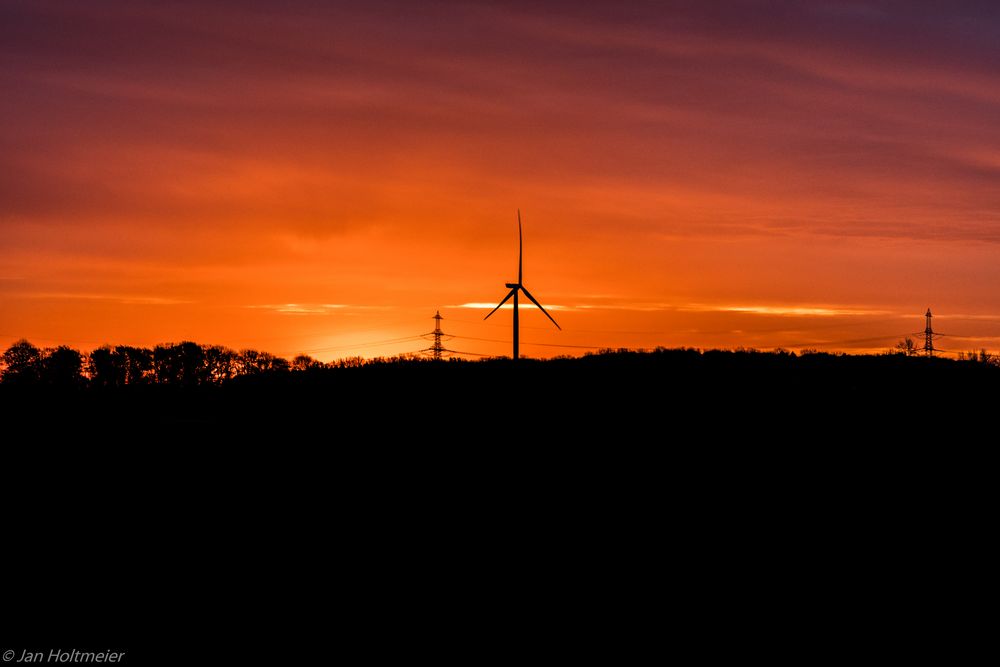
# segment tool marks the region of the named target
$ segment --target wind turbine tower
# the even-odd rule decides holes
[[[559,330],[562,329],[554,319],[530,293],[523,284],[523,238],[520,212],[518,208],[517,214],[518,218],[519,242],[518,274],[517,283],[505,283],[505,286],[511,290],[498,305],[483,320],[487,319],[503,306],[507,301],[513,298],[513,358],[516,362],[519,357],[519,291],[523,293],[532,303],[538,307]]]

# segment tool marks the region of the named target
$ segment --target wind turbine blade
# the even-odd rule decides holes
[[[553,318],[542,306],[530,293],[523,285],[520,288],[523,293],[548,317],[557,328],[557,329],[561,330],[561,328],[558,324]]]
[[[506,296],[489,314],[484,317],[484,320],[487,319],[498,310],[499,310],[501,306],[514,296],[517,288],[515,286]]]
[[[519,234],[519,256],[518,279],[518,284],[521,284],[522,280],[522,268],[523,246],[523,241],[521,219],[519,207],[517,211],[518,216]]]

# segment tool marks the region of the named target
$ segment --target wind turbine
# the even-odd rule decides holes
[[[561,331],[561,327],[523,285],[522,259],[523,255],[523,239],[520,212],[518,208],[519,246],[518,271],[518,278],[516,283],[505,283],[505,286],[511,290],[498,305],[483,320],[487,319],[503,306],[507,301],[513,298],[513,359],[517,360],[519,356],[519,325],[518,302],[518,293],[521,292],[544,313],[553,324]]]

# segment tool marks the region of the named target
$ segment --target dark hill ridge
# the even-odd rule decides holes
[[[109,428],[124,424],[156,425],[196,434],[219,429],[322,431],[332,424],[343,424],[343,433],[367,432],[374,438],[397,433],[423,441],[468,426],[466,434],[523,432],[528,439],[543,435],[561,439],[611,433],[650,441],[721,437],[759,438],[763,427],[774,435],[808,437],[799,427],[812,427],[812,438],[857,428],[859,436],[873,430],[899,428],[917,433],[936,424],[980,425],[1000,404],[1000,367],[993,363],[890,355],[865,356],[678,349],[663,349],[650,352],[612,351],[575,358],[435,362],[421,359],[392,359],[334,365],[304,364],[296,370],[285,364],[219,380],[189,368],[162,382],[149,375],[132,382],[99,383],[93,379],[58,384],[7,376],[0,386],[3,410],[9,421],[35,414],[46,429],[82,423]]]
[[[680,350],[616,352],[571,359],[473,362],[383,361],[354,366],[267,371],[212,385],[139,384],[116,387],[0,384],[0,408],[5,424],[3,481],[19,544],[47,544],[65,564],[97,553],[103,569],[137,567],[158,580],[190,570],[215,587],[221,572],[252,564],[238,586],[262,576],[280,578],[280,586],[313,593],[318,585],[356,582],[362,603],[403,610],[408,623],[427,614],[426,600],[438,600],[445,581],[469,599],[503,600],[534,627],[550,632],[550,604],[533,604],[540,591],[590,616],[591,608],[634,615],[625,624],[662,622],[647,611],[649,599],[675,606],[680,618],[702,619],[720,609],[743,620],[769,613],[767,604],[784,605],[798,617],[804,599],[826,605],[840,594],[853,617],[875,591],[905,601],[927,599],[927,573],[945,569],[949,588],[967,576],[969,559],[989,549],[965,543],[988,536],[995,416],[1000,394],[1000,369],[988,364],[895,356],[864,357]],[[627,591],[644,599],[602,602],[604,591]],[[467,599],[457,598],[453,608],[466,620]],[[717,640],[714,621],[704,644]],[[51,542],[22,538],[40,532]],[[128,579],[144,598],[149,589]],[[481,614],[469,623],[482,630]],[[942,551],[954,560],[943,568]]]

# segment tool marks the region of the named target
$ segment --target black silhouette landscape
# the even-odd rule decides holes
[[[106,436],[128,439],[166,427],[195,438],[238,431],[327,433],[339,444],[370,438],[463,438],[465,429],[523,431],[528,441],[550,438],[549,444],[574,445],[591,436],[612,434],[618,443],[672,448],[717,440],[728,447],[757,440],[810,442],[853,427],[860,442],[902,427],[909,431],[954,425],[984,409],[993,409],[1000,399],[1000,364],[986,353],[959,360],[930,358],[894,351],[879,355],[671,349],[649,351],[609,350],[580,357],[543,360],[498,358],[474,361],[416,358],[348,359],[326,365],[303,355],[289,361],[254,349],[240,352],[190,342],[146,348],[125,346],[101,347],[86,356],[68,347],[41,350],[23,340],[5,351],[0,403],[9,420],[36,418],[37,429],[96,429]],[[933,409],[923,412],[920,405],[929,399]]]

